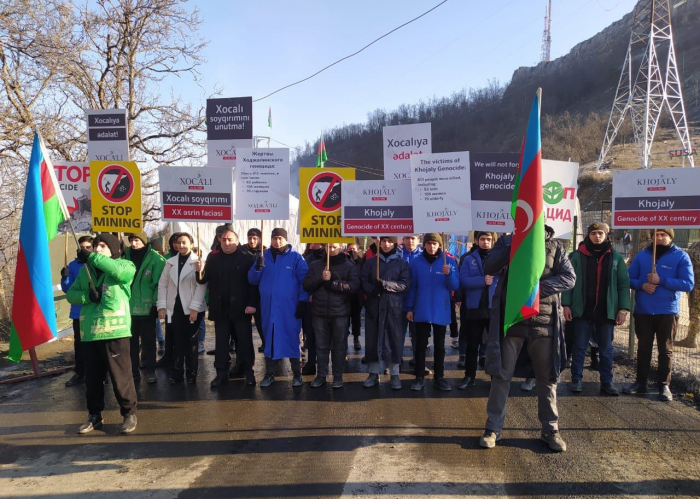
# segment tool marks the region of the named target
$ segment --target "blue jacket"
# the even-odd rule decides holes
[[[484,280],[485,274],[483,268],[481,256],[478,249],[468,254],[464,254],[459,274],[460,287],[462,291],[463,300],[467,309],[475,310],[479,308],[481,297],[486,286]],[[499,276],[495,275],[488,291],[488,308],[491,308],[492,301],[497,285]]]
[[[407,262],[410,268],[411,263],[419,256],[423,253],[423,247],[417,247],[413,252],[409,252],[405,248],[401,250],[402,252],[402,259]],[[404,293],[402,297],[403,311],[404,313],[408,311],[408,305],[409,293]]]
[[[301,255],[288,246],[285,252],[276,256],[276,262],[270,250],[264,252],[265,267],[258,271],[255,262],[248,272],[248,279],[250,284],[259,286],[261,312],[265,342],[265,357],[274,359],[291,358],[301,358],[299,335],[301,328],[301,319],[296,317],[295,313],[299,302],[308,302],[308,295],[303,288],[303,281],[308,269],[308,265]]]
[[[76,259],[69,263],[68,268],[68,277],[64,279],[62,278],[60,282],[61,288],[64,293],[68,293],[67,292],[75,281],[83,265]],[[69,316],[70,319],[80,319],[81,305],[71,305]]]
[[[647,248],[638,253],[634,258],[629,270],[631,288],[636,291],[634,313],[651,315],[668,314],[678,315],[681,292],[690,292],[694,285],[694,276],[692,263],[686,252],[674,245],[656,261],[656,270],[660,280],[655,292],[650,294],[642,290],[642,285],[647,282],[647,274],[651,272],[652,258],[652,250]]]
[[[432,264],[423,256],[413,260],[410,266],[411,274],[411,284],[408,295],[407,310],[414,313],[414,322],[423,322],[445,326],[451,324],[451,292],[457,290],[459,286],[459,281],[456,260],[448,255],[447,263],[452,268],[448,276],[442,273],[443,261],[442,250],[438,250],[437,258]]]

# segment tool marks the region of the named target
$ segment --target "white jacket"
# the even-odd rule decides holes
[[[171,322],[179,287],[179,294],[183,310],[187,315],[191,309],[201,313],[206,310],[205,296],[207,284],[197,284],[196,279],[195,262],[200,258],[192,251],[180,274],[178,283],[178,262],[179,254],[166,260],[166,264],[159,280],[158,289],[157,310],[166,309],[167,317],[167,322]]]

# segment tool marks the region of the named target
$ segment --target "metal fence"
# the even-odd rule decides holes
[[[688,379],[697,389],[700,382],[700,348],[688,348],[674,345],[673,360],[673,368],[674,376]],[[614,247],[625,259],[629,263],[635,254],[646,246],[648,239],[648,231],[632,230],[632,244],[626,247],[622,242],[622,230],[612,235]],[[614,346],[618,353],[631,360],[636,359],[636,337],[630,335],[630,320],[621,326],[615,328]],[[592,223],[602,221],[610,224],[611,216],[609,204],[602,204],[600,210],[584,212],[580,213],[580,219],[584,232],[576,239],[580,242],[585,236],[586,227]],[[689,293],[682,293],[679,323],[676,338],[677,342],[686,338],[688,334],[690,324],[689,301]],[[675,234],[674,243],[682,249],[687,250],[690,245],[699,240],[698,231],[684,230],[676,230]],[[658,351],[655,344],[652,365],[656,365]],[[694,317],[697,322],[700,318]]]

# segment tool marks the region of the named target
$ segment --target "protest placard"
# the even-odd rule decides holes
[[[159,167],[158,171],[161,196],[162,220],[170,222],[232,222],[233,174],[231,168],[203,167]]]
[[[300,186],[300,242],[305,243],[352,243],[354,238],[342,237],[341,224],[341,205],[342,195],[341,184],[345,181],[355,181],[355,168],[299,168]]]
[[[342,235],[347,236],[366,236],[389,235],[401,236],[413,234],[413,216],[411,183],[403,180],[369,180],[365,181],[342,182],[341,186],[342,196]]]
[[[90,176],[92,207],[92,227],[94,231],[140,232],[142,228],[141,193],[141,181],[140,172],[135,162],[125,161],[120,162],[104,161],[90,161]]]
[[[389,180],[410,180],[411,167],[410,160],[413,155],[432,154],[431,123],[419,123],[419,124],[388,126],[383,126],[384,179]]]
[[[88,161],[129,161],[129,146],[126,109],[96,109],[86,111],[88,138]]]
[[[92,213],[90,187],[90,176],[89,163],[80,162],[53,161],[54,170],[60,189],[69,212],[74,229],[79,232],[87,232],[91,231]],[[59,224],[59,232],[70,231],[70,224],[66,221]]]
[[[252,97],[237,97],[235,98],[227,98],[207,99],[206,110],[207,142],[207,152],[208,166],[232,168],[236,166],[236,148],[252,148],[253,142]]]
[[[290,169],[289,158],[289,149],[283,148],[238,148],[236,175],[236,200],[235,219],[240,220],[283,220],[289,218]]]

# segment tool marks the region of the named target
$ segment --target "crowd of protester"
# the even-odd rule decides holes
[[[302,255],[292,248],[282,227],[272,230],[269,248],[263,246],[261,230],[251,229],[243,243],[230,225],[219,226],[207,260],[200,259],[192,235],[181,231],[170,236],[168,253],[143,233],[128,234],[128,248],[112,233],[80,237],[76,260],[61,271],[61,283],[71,307],[75,345],[75,373],[65,386],[86,385],[88,418],[78,431],[85,434],[103,425],[104,391],[110,380],[124,420],[120,431],[126,434],[136,430],[136,382],[157,383],[156,368],[168,369],[169,384],[197,383],[199,355],[204,353],[205,313],[214,326],[214,376],[209,385],[216,390],[238,378],[248,386],[256,386],[253,322],[261,340],[265,374],[258,384],[263,390],[274,383],[279,362],[289,358],[293,388],[304,385],[304,375],[313,376],[309,387],[318,389],[330,380],[332,389],[343,388],[349,346],[359,352],[364,309],[364,358],[369,376],[362,383],[367,390],[377,386],[386,372],[390,389],[401,390],[406,337],[410,335],[412,356],[408,364],[414,375],[410,390],[422,391],[428,378],[439,391],[453,390],[445,374],[445,338],[449,327],[464,375],[455,387],[464,391],[475,385],[479,365],[491,377],[485,428],[479,445],[492,449],[501,438],[512,378],[525,378],[522,388],[536,391],[542,440],[554,451],[564,451],[567,446],[559,433],[556,389],[562,370],[571,366],[570,392],[581,393],[584,363],[589,349],[600,373],[600,394],[610,397],[620,394],[613,381],[613,328],[624,323],[631,308],[630,290],[637,291],[634,315],[639,346],[637,380],[622,391],[631,394],[647,393],[654,337],[658,348],[658,390],[660,401],[673,399],[669,387],[681,292],[691,292],[695,281],[689,256],[673,244],[674,229],[657,229],[650,244],[628,264],[613,248],[606,223],[589,225],[585,240],[570,254],[547,225],[545,239],[545,268],[539,283],[539,308],[537,314],[504,330],[504,312],[508,280],[512,236],[476,231],[473,246],[458,258],[447,252],[440,233],[405,236],[400,247],[395,236],[383,236],[364,251],[356,244],[309,244]],[[431,370],[425,361],[432,336],[434,362]]]

